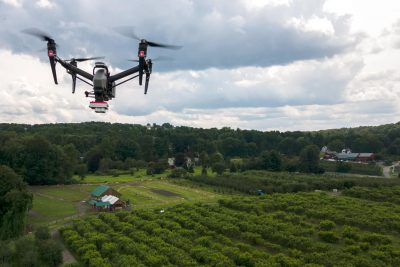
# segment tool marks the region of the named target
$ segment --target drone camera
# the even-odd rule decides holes
[[[90,102],[89,107],[92,109],[97,113],[106,113],[106,110],[107,112],[109,106],[107,102],[101,101],[103,102],[99,102],[93,101],[94,102]]]

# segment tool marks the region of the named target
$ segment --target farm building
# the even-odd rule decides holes
[[[92,198],[100,198],[105,195],[113,195],[119,197],[122,195],[117,191],[110,187],[106,185],[100,185],[96,187],[91,193]]]
[[[98,185],[91,193],[91,199],[89,203],[92,207],[94,210],[103,211],[111,211],[116,209],[120,209],[124,207],[125,207],[125,203],[120,199],[121,194],[115,190],[108,186],[104,185]]]
[[[373,161],[375,160],[375,156],[374,153],[359,153],[358,157],[357,158],[358,161],[363,162],[368,162]]]
[[[321,149],[321,152],[325,153],[324,154],[323,159],[328,160],[346,161],[363,162],[371,162],[375,160],[375,154],[373,153],[352,153],[350,149],[343,149],[341,153],[340,153],[333,151],[329,151],[329,150],[326,146]]]
[[[336,156],[337,160],[344,161],[356,161],[357,157],[358,157],[359,153],[337,153]]]

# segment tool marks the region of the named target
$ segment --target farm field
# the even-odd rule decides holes
[[[275,193],[304,192],[318,190],[329,191],[333,189],[343,190],[355,186],[371,187],[372,188],[379,186],[396,186],[400,185],[400,179],[392,179],[372,177],[367,177],[351,174],[331,174],[331,173],[319,175],[313,174],[278,172],[273,172],[253,170],[236,173],[225,173],[222,175],[213,177],[209,176],[204,176],[194,175],[186,177],[186,181],[176,181],[184,185],[188,185],[191,183],[195,185],[212,187],[216,192],[227,193],[231,193],[235,192],[245,194],[256,195],[259,189],[266,193]]]
[[[97,186],[94,184],[79,184],[75,185],[39,186],[29,187],[34,196],[33,207],[28,216],[28,224],[35,226],[40,224],[57,225],[67,222],[67,220],[77,216],[81,216],[91,212],[85,201],[89,198],[89,193]],[[133,209],[146,207],[153,208],[157,207],[161,208],[182,203],[191,202],[216,202],[221,196],[221,195],[202,189],[196,188],[192,188],[174,184],[167,180],[153,179],[138,179],[133,182],[127,183],[120,183],[110,184],[113,188],[122,193],[122,200],[129,200]]]
[[[99,184],[110,183],[125,183],[143,180],[146,179],[157,179],[159,178],[168,176],[169,172],[169,171],[166,172],[162,174],[148,175],[146,174],[146,170],[144,169],[139,169],[141,170],[137,171],[131,175],[129,174],[121,174],[116,176],[110,175],[93,175],[95,174],[86,175],[83,180],[76,176],[75,179],[76,180],[83,184],[96,184],[101,183]]]
[[[183,204],[168,208],[162,212],[158,209],[144,209],[113,214],[109,213],[101,213],[98,217],[92,216],[74,221],[72,225],[63,228],[62,233],[65,243],[79,258],[81,262],[89,266],[319,266],[400,266],[400,205],[344,196],[334,196],[322,193],[291,193],[289,194],[275,194],[259,197],[236,197],[219,201],[217,205],[205,204]]]

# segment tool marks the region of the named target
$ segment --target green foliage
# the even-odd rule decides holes
[[[314,145],[308,145],[307,147],[303,148],[303,149],[300,154],[299,161],[299,169],[301,172],[310,173],[323,173],[324,171],[323,169],[319,167],[319,151],[320,151],[318,147]]]
[[[282,168],[282,160],[280,155],[277,151],[271,150],[273,151],[265,151],[261,153],[262,167],[262,169],[266,170],[275,171],[280,171]]]
[[[218,175],[222,175],[225,170],[226,167],[225,166],[224,162],[219,162],[221,161],[217,162],[211,165],[213,166],[211,167],[213,172],[217,173]]]
[[[396,204],[400,204],[400,186],[385,186],[378,188],[368,188],[364,187],[356,186],[343,192],[345,195],[358,198],[371,200],[381,202],[387,202]]]
[[[10,167],[30,184],[51,184],[72,183],[71,176],[73,172],[82,178],[87,172],[81,165],[85,163],[87,171],[94,173],[100,170],[121,169],[128,170],[132,168],[144,167],[149,162],[156,162],[169,157],[183,156],[192,158],[200,157],[200,165],[208,168],[211,164],[238,157],[243,158],[243,169],[265,169],[273,171],[283,169],[293,172],[299,170],[303,172],[322,172],[316,162],[310,159],[310,154],[305,152],[313,145],[319,148],[325,145],[334,150],[339,150],[345,147],[351,148],[355,152],[376,152],[378,158],[396,160],[400,153],[400,123],[371,127],[362,127],[351,129],[340,129],[315,132],[282,132],[274,131],[266,132],[225,128],[199,129],[187,127],[174,127],[170,125],[153,125],[150,130],[145,126],[114,123],[88,122],[77,124],[58,124],[36,125],[0,124],[0,163]],[[276,151],[275,156],[280,155],[284,157],[280,166],[278,156],[272,162],[262,155],[263,151]],[[231,171],[238,170],[238,166],[233,166]],[[356,172],[352,164],[350,172]],[[141,166],[136,166],[136,162],[141,162]],[[299,163],[294,159],[300,156]]]
[[[326,171],[330,172],[334,172],[349,173],[366,175],[381,176],[382,174],[382,167],[378,165],[374,164],[357,163],[353,162],[343,162],[339,161],[335,162],[331,161],[321,160],[320,162],[320,166]]]
[[[172,170],[170,175],[169,176],[169,177],[174,178],[183,178],[187,175],[187,171],[185,169],[181,167],[178,167]]]
[[[322,230],[329,231],[334,229],[336,225],[333,221],[328,220],[324,220],[320,222],[319,227]]]
[[[324,241],[330,243],[337,243],[339,241],[339,237],[334,233],[336,232],[330,231],[320,231],[318,234],[319,238]]]
[[[400,186],[400,181],[397,179],[385,179],[379,178],[357,177],[334,175],[316,175],[288,173],[281,172],[251,171],[247,171],[239,173],[232,173],[221,175],[214,177],[202,176],[187,176],[186,179],[196,184],[212,186],[220,192],[229,192],[236,191],[248,194],[257,194],[258,189],[266,193],[281,192],[295,192],[319,190],[329,190],[336,189],[341,190],[350,188],[354,186],[361,186],[374,188],[378,186]]]
[[[57,242],[53,240],[41,240],[41,241],[38,245],[38,252],[39,260],[45,265],[51,267],[55,267],[61,265],[63,258],[62,253],[62,249],[61,245]]]
[[[33,239],[29,237],[25,237],[18,239],[15,243],[15,255],[14,257],[17,264],[17,266],[40,266],[38,260],[38,255],[37,248]]]
[[[27,191],[26,184],[23,182],[21,177],[14,172],[11,168],[0,165],[0,240],[8,239],[20,236],[23,232],[25,224],[26,213],[31,206],[32,202],[32,195]]]
[[[41,226],[37,228],[34,234],[35,236],[35,240],[40,241],[38,242],[50,239],[50,234],[49,230],[47,226]]]
[[[351,171],[352,165],[349,163],[344,162],[340,161],[337,161],[336,164],[336,172],[347,173]]]
[[[164,172],[168,167],[167,163],[164,161],[160,161],[158,162],[150,162],[148,165],[146,172],[148,175],[159,174],[164,173]]]
[[[8,242],[0,241],[0,266],[11,266],[13,253],[11,246],[12,245]]]
[[[391,266],[400,261],[400,252],[398,248],[398,242],[400,210],[398,206],[388,206],[384,203],[367,201],[362,199],[332,196],[315,193],[300,193],[296,194],[274,194],[262,197],[238,197],[220,200],[218,205],[200,204],[180,205],[167,209],[162,213],[157,210],[139,210],[114,214],[102,214],[98,217],[89,217],[84,220],[77,220],[70,226],[65,227],[62,231],[62,235],[67,245],[76,253],[80,260],[89,266],[174,266],[314,266],[331,266],[336,265],[353,266]],[[104,236],[105,243],[98,244],[98,235]]]

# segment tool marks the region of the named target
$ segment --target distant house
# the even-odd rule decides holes
[[[98,185],[91,193],[91,199],[89,203],[92,207],[94,210],[103,211],[111,211],[116,209],[120,209],[124,207],[125,207],[125,203],[121,200],[120,199],[121,194],[115,190],[108,186],[104,185]]]
[[[321,149],[324,153],[323,159],[328,160],[346,161],[363,162],[371,162],[375,160],[375,154],[373,153],[352,153],[350,149],[343,149],[341,153],[340,153],[333,151],[329,151],[329,150],[326,146]]]
[[[173,168],[174,166],[175,168],[175,158],[168,158],[168,162],[167,160],[169,167]]]

